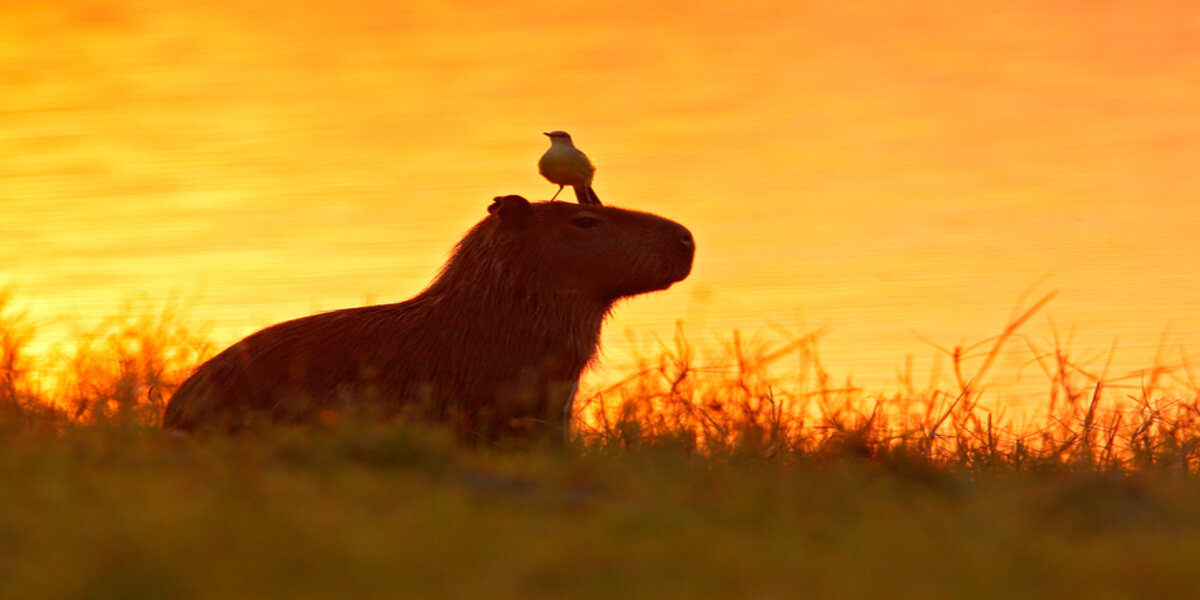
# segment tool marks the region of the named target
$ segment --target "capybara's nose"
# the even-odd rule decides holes
[[[689,230],[683,229],[679,239],[684,246],[688,248],[694,248],[695,244],[693,237]]]

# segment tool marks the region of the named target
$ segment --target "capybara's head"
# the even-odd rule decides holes
[[[478,285],[491,285],[521,293],[547,292],[584,301],[610,303],[622,297],[664,289],[688,276],[691,269],[695,248],[691,232],[678,223],[655,215],[612,207],[559,202],[531,203],[519,196],[496,197],[488,210],[490,214],[465,236],[439,279],[475,279]]]

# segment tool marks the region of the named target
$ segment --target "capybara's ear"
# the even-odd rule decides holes
[[[499,217],[503,223],[513,225],[519,225],[524,223],[532,212],[530,204],[526,199],[518,195],[496,196],[488,209],[488,212]]]

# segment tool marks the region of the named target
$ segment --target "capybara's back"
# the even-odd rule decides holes
[[[468,439],[487,441],[504,434],[527,434],[542,429],[561,429],[581,372],[596,354],[602,323],[616,299],[666,288],[689,275],[694,253],[693,237],[684,226],[658,216],[606,206],[583,206],[562,202],[531,203],[518,196],[497,197],[485,218],[466,234],[437,278],[420,294],[405,302],[333,311],[281,323],[252,334],[201,365],[168,402],[163,427],[183,430],[208,429],[238,430],[258,423],[310,421],[326,412],[367,411],[385,418],[404,411],[452,424]]]

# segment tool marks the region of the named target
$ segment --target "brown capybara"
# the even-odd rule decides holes
[[[608,206],[585,206],[562,202],[531,203],[517,195],[495,198],[486,217],[466,234],[429,288],[405,302],[339,310],[283,322],[254,333],[201,365],[172,397],[165,410],[163,427],[180,430],[212,429],[237,430],[259,423],[313,421],[341,413],[363,411],[387,418],[402,412],[448,423],[469,440],[487,442],[503,436],[566,430],[571,402],[581,373],[596,354],[602,323],[617,299],[666,288],[690,274],[695,246],[688,228],[662,217]]]

